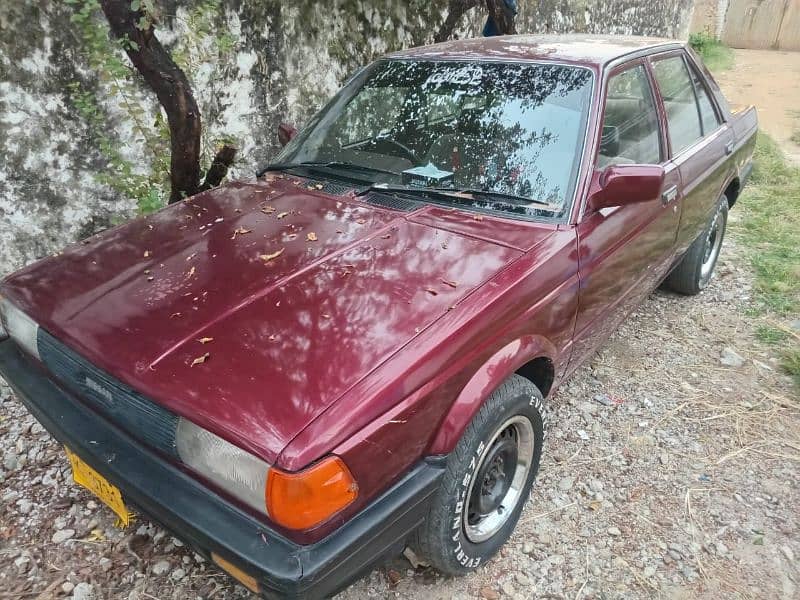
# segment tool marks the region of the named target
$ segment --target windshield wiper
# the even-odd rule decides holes
[[[269,164],[256,173],[257,177],[261,177],[265,173],[269,171],[279,171],[300,168],[329,168],[354,171],[358,171],[389,174],[397,176],[401,176],[400,172],[344,161],[305,161],[293,163],[291,162]]]
[[[469,202],[477,197],[481,199],[496,199],[506,201],[518,205],[535,204],[555,212],[560,208],[543,201],[522,196],[489,190],[466,188],[411,186],[376,183],[356,195],[363,195],[372,191],[382,191],[404,193],[415,195],[429,196],[461,202]]]

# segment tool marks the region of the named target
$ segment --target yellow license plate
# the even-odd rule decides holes
[[[68,448],[64,448],[71,464],[74,481],[91,492],[116,513],[122,526],[126,526],[130,523],[131,515],[126,508],[119,489],[108,481]]]

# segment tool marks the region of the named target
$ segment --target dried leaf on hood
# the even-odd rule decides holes
[[[235,239],[237,235],[243,235],[251,232],[252,230],[247,229],[243,227],[240,227],[235,230],[234,231],[232,236],[231,239]]]
[[[270,261],[278,257],[284,252],[284,248],[282,248],[274,253],[258,255],[260,259],[266,262]]]
[[[318,190],[319,190],[323,189],[324,185],[319,183],[313,186],[313,187]]]
[[[271,214],[275,212],[276,212],[276,208],[272,206],[265,205],[260,208],[260,211],[265,214]]]
[[[278,220],[282,219],[290,214],[289,212],[280,212],[276,217]]]
[[[458,282],[450,280],[443,279],[442,282],[447,285],[453,288],[456,288],[458,284]]]
[[[143,254],[144,259],[145,258],[148,258],[151,254],[152,253],[148,250],[145,250]]]
[[[192,362],[190,366],[193,367],[197,365],[202,364],[210,357],[210,353],[208,352],[196,358],[192,361]]]
[[[435,290],[431,288],[427,288],[426,291],[430,294],[434,296],[437,296],[438,294],[439,293]]]
[[[362,219],[364,218],[356,220],[358,221],[355,222],[359,224],[364,224],[366,223],[366,219]]]
[[[391,237],[391,235],[390,234],[386,234],[381,236],[381,239],[390,239]]]
[[[170,318],[173,318],[180,317],[182,313],[180,312],[175,312],[170,315]]]
[[[307,241],[317,241],[318,238],[317,237],[316,233],[312,232],[309,232],[307,235]]]
[[[477,221],[481,221],[483,220],[483,216],[481,215],[473,215],[473,219]]]
[[[197,254],[197,252],[195,252],[186,257],[186,259],[185,259],[187,262],[193,259]]]
[[[212,337],[202,337],[197,340],[199,343],[204,344],[208,343],[214,340],[214,338]]]
[[[186,279],[190,278],[195,275],[196,269],[193,265],[186,274],[185,277]]]

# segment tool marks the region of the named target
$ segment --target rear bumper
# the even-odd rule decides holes
[[[11,340],[0,342],[0,373],[37,420],[54,436],[120,489],[125,499],[162,524],[207,558],[214,552],[257,579],[263,596],[270,598],[321,598],[334,594],[356,579],[385,555],[401,549],[405,539],[423,520],[443,472],[442,462],[437,460],[423,461],[370,505],[326,538],[312,545],[299,545],[285,538],[261,522],[211,491],[178,467],[133,439],[62,389],[18,349]]]

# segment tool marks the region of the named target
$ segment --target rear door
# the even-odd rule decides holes
[[[666,173],[662,196],[650,201],[584,213],[578,225],[581,288],[574,340],[574,364],[578,363],[601,343],[616,327],[633,306],[655,287],[668,269],[673,253],[680,216],[680,176],[677,168],[668,159],[668,148],[663,135],[663,122],[646,62],[637,60],[616,68],[608,76],[600,142],[595,165],[595,177],[608,166],[630,164],[662,164]]]
[[[679,171],[682,183],[683,206],[676,250],[677,254],[681,255],[703,230],[716,206],[725,184],[728,173],[726,158],[733,150],[733,134],[723,120],[719,109],[703,78],[687,58],[685,51],[680,50],[652,57],[651,61],[656,87],[666,115],[668,136],[672,159]]]

